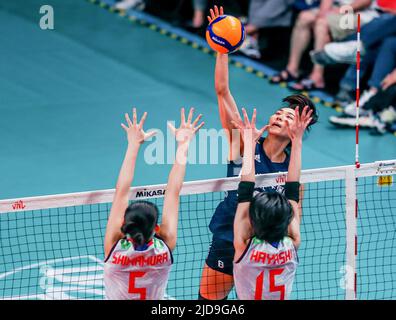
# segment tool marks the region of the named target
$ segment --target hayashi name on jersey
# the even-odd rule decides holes
[[[138,266],[142,267],[147,266],[152,266],[156,265],[163,264],[169,261],[170,259],[168,252],[166,252],[158,255],[154,255],[147,257],[142,256],[132,257],[131,258],[125,255],[119,254],[114,254],[111,264],[121,265],[124,266]]]
[[[289,261],[292,260],[292,250],[289,249],[289,250],[274,254],[270,254],[265,252],[256,250],[252,250],[249,260],[254,262],[263,264],[268,265],[281,265],[285,264]]]

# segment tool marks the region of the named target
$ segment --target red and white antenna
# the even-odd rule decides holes
[[[359,110],[360,102],[360,67],[361,57],[360,53],[361,47],[360,33],[361,29],[361,19],[360,14],[358,14],[357,33],[357,45],[356,68],[356,138],[355,161],[355,165],[356,169],[360,169],[359,154],[359,118],[360,108]],[[358,252],[358,238],[357,234],[358,212],[358,179],[355,175],[355,221],[354,225],[355,245],[355,262],[354,283],[354,287],[355,299],[357,299],[357,265],[356,267]]]
[[[358,14],[357,36],[357,46],[356,67],[356,141],[355,158],[355,162],[356,168],[360,168],[359,157],[359,117],[360,91],[360,56],[361,58],[360,52],[361,48],[360,35],[360,26],[361,28],[360,14]]]

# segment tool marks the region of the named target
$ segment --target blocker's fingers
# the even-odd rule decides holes
[[[189,113],[188,117],[187,122],[188,123],[190,124],[192,120],[194,111],[194,110],[193,106],[192,109],[191,107]]]
[[[133,125],[131,121],[128,113],[125,113],[125,118],[129,127],[132,127]]]
[[[136,108],[133,108],[133,124],[136,125],[137,123],[137,115]]]
[[[147,116],[147,112],[144,112],[144,113],[139,123],[138,128],[141,129],[142,129],[143,126],[145,122]]]
[[[301,117],[304,118],[306,117],[308,110],[308,106],[305,106],[303,109]]]
[[[256,113],[256,108],[254,108],[251,122],[252,127],[255,127],[256,121],[256,117],[257,111]]]
[[[207,16],[207,17],[209,24],[212,22],[212,18],[209,16]]]
[[[222,6],[220,6],[220,15],[224,15],[224,10]]]
[[[242,108],[242,111],[244,119],[245,125],[249,125],[250,124],[249,121],[248,116],[246,110],[247,109]]]
[[[181,125],[184,125],[185,123],[185,110],[184,108],[185,107],[181,108]]]
[[[241,122],[237,122],[233,120],[231,120],[231,122],[234,126],[236,128],[241,130],[243,127]]]
[[[313,109],[309,110],[306,116],[306,118],[312,118],[312,116],[313,110],[311,110]]]
[[[122,123],[121,122],[121,127],[127,132],[128,131],[128,127],[126,126]]]
[[[173,134],[175,134],[176,130],[176,129],[171,122],[168,122],[167,125],[169,129],[170,129]]]
[[[158,132],[154,130],[149,132],[145,135],[144,141],[145,140],[146,140],[156,135],[157,133]]]
[[[193,123],[192,122],[193,127],[196,127],[197,124],[202,117],[202,114],[199,114],[197,118],[195,119]]]
[[[211,18],[214,19],[215,19],[215,14],[213,10],[214,9],[210,9]]]
[[[285,121],[286,128],[288,133],[289,137],[292,137],[292,134],[289,122],[287,121]]]
[[[205,123],[203,121],[198,127],[194,128],[193,132],[195,133],[204,126]]]
[[[295,112],[294,121],[297,125],[300,122],[301,118],[300,111],[299,113],[299,109],[298,105],[295,109]]]
[[[266,125],[262,127],[259,132],[260,136],[268,129],[269,125]]]
[[[311,117],[309,118],[308,118],[306,122],[304,124],[304,128],[305,128],[311,123],[312,119],[312,117]]]

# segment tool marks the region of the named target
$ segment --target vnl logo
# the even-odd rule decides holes
[[[12,204],[12,209],[15,210],[21,210],[26,208],[26,207],[25,203],[21,200],[17,201]]]
[[[42,30],[53,30],[54,28],[54,10],[52,6],[50,5],[44,5],[40,7],[39,13],[44,16],[40,17],[39,25]]]

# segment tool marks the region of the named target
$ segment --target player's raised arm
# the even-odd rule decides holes
[[[243,123],[234,122],[234,124],[241,132],[245,141],[244,146],[244,154],[241,175],[241,181],[238,188],[238,205],[234,222],[234,235],[235,261],[239,258],[244,251],[252,235],[252,229],[249,216],[249,208],[253,195],[255,183],[255,148],[257,141],[262,135],[268,126],[265,126],[259,130],[256,127],[256,109],[254,109],[252,119],[250,122],[245,109],[242,109],[244,119]]]
[[[236,127],[232,124],[232,120],[236,121],[241,119],[237,105],[231,93],[229,86],[228,54],[217,53],[215,71],[215,89],[218,101],[219,113],[222,126],[226,131],[230,146],[229,160],[235,160],[239,158],[242,150],[242,143],[240,134],[234,130],[234,136],[232,131]],[[210,9],[210,15],[208,18],[209,23],[211,22],[219,16],[224,14],[223,6],[218,9],[218,7],[214,5],[214,9]]]
[[[178,144],[175,162],[169,175],[164,201],[162,220],[158,234],[166,243],[171,250],[175,248],[177,236],[177,230],[179,206],[179,195],[184,179],[189,145],[196,133],[204,124],[203,122],[198,125],[198,123],[202,115],[199,115],[192,123],[194,109],[191,108],[186,122],[184,111],[184,107],[181,110],[181,124],[178,129],[174,128],[169,122],[168,126],[175,135]]]
[[[143,126],[147,115],[146,111],[143,115],[139,123],[138,124],[136,110],[134,107],[133,112],[133,119],[131,122],[129,115],[125,114],[127,125],[121,124],[122,128],[126,131],[128,141],[128,145],[120,171],[116,186],[116,189],[107,225],[104,244],[105,256],[107,256],[115,242],[119,240],[122,236],[121,230],[120,230],[123,223],[125,211],[128,206],[128,196],[130,187],[133,180],[136,160],[141,144],[146,140],[153,136],[156,132],[144,133]]]
[[[292,145],[286,185],[285,186],[285,194],[293,208],[293,216],[288,229],[288,233],[296,248],[298,248],[301,242],[300,233],[300,211],[298,202],[300,198],[299,194],[300,186],[301,165],[302,143],[303,135],[308,125],[311,121],[312,110],[308,111],[307,105],[300,114],[298,106],[295,110],[294,122],[290,125],[288,121],[286,123],[288,130],[288,134],[291,140]]]

